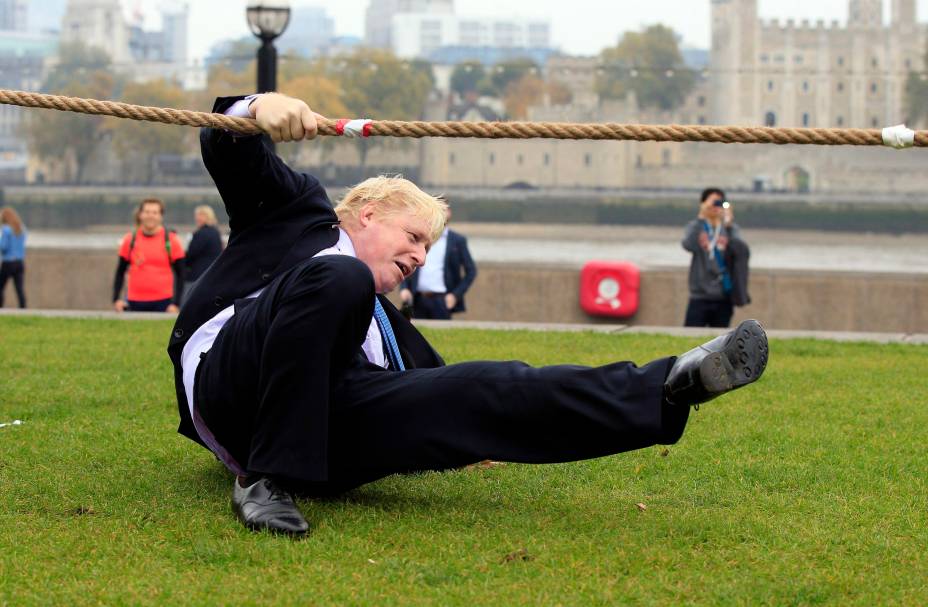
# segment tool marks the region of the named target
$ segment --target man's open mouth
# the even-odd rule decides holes
[[[396,264],[396,265],[400,270],[404,278],[408,277],[411,272],[410,268],[401,262],[398,261],[394,263]]]

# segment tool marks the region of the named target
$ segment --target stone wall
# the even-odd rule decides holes
[[[770,329],[799,330],[928,333],[928,274],[885,274],[842,272],[815,272],[780,270],[753,270],[750,289],[754,304],[737,310],[735,320],[751,317],[759,319]],[[468,312],[454,317],[459,320],[513,321],[561,323],[616,323],[657,326],[676,326],[682,324],[688,299],[685,268],[647,269],[642,272],[640,307],[636,316],[630,319],[594,318],[585,314],[579,307],[579,269],[574,267],[481,263],[479,277],[467,297]],[[116,255],[111,252],[76,250],[33,249],[27,252],[26,287],[29,307],[42,309],[109,310]],[[7,284],[5,305],[10,307],[16,303],[12,284]]]

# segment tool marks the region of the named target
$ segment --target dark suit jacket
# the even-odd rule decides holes
[[[222,242],[220,233],[216,227],[208,225],[203,225],[195,231],[185,254],[187,272],[186,279],[191,282],[197,280],[220,254],[222,250]]]
[[[464,295],[471,286],[477,275],[477,269],[469,251],[466,237],[454,231],[448,229],[447,244],[444,265],[444,280],[447,292],[455,295],[457,303],[450,312],[455,313],[466,311]],[[403,287],[415,293],[418,282],[418,270],[403,282]]]
[[[293,171],[266,146],[261,136],[240,137],[223,130],[205,128],[200,135],[203,160],[221,196],[229,218],[230,234],[227,247],[203,276],[177,318],[168,346],[168,353],[173,363],[180,418],[180,433],[202,444],[190,418],[183,382],[180,357],[184,346],[197,329],[227,306],[265,286],[278,275],[336,243],[338,219],[324,189],[313,176]],[[378,296],[388,314],[407,368],[440,366],[445,363],[418,332],[385,297]],[[242,97],[218,98],[212,111],[222,113]]]

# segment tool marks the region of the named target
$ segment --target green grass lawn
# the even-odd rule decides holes
[[[922,605],[928,603],[928,463],[926,455],[928,347],[838,343],[798,340],[771,342],[771,362],[761,383],[708,404],[692,417],[681,443],[584,462],[546,466],[517,465],[389,478],[332,500],[300,502],[314,530],[303,542],[246,531],[232,516],[229,504],[231,478],[207,452],[176,434],[176,408],[166,346],[170,323],[0,317],[0,423],[21,419],[24,424],[0,428],[0,604],[89,604],[608,605],[617,604]],[[450,363],[477,358],[522,359],[534,364],[573,362],[595,365],[623,358],[642,362],[694,346],[699,340],[658,336],[446,330],[426,333]]]

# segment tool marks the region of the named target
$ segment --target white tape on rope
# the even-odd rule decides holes
[[[885,145],[898,149],[913,147],[915,138],[915,131],[906,127],[903,123],[892,127],[887,127],[882,130],[882,138]]]
[[[368,137],[370,130],[370,125],[374,122],[370,119],[354,119],[352,120],[339,120],[336,124],[336,130],[338,134],[351,138]]]

